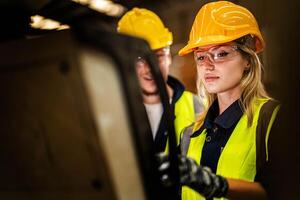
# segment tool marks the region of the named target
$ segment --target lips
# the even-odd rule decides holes
[[[152,76],[144,76],[143,79],[149,81],[153,81],[154,80]]]
[[[204,78],[205,82],[211,82],[215,81],[219,79],[219,76],[213,75],[205,75]]]

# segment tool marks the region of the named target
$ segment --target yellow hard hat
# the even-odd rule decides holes
[[[256,38],[255,45],[256,48],[255,51],[258,52],[262,51],[265,45],[257,23],[255,18],[250,11],[243,7],[230,2],[224,1],[218,1],[205,4],[199,11],[194,21],[190,34],[188,44],[178,52],[180,56],[187,54],[191,52],[197,47],[215,44],[220,44],[228,42],[233,41],[249,34]]]
[[[161,20],[156,14],[149,10],[141,8],[134,8],[129,11],[122,17],[118,23],[118,29],[117,27],[118,32],[141,38],[148,42],[152,50],[155,50],[171,45],[173,41],[172,33],[165,27]]]

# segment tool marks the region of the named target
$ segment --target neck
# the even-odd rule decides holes
[[[241,90],[236,90],[234,91],[227,92],[225,93],[221,93],[217,94],[219,109],[219,114],[223,113],[230,105],[241,97]]]
[[[143,98],[143,102],[146,104],[156,104],[161,102],[159,93],[155,94],[144,94],[143,92],[142,96]],[[173,97],[174,92],[173,90],[170,86],[166,85],[166,89],[168,94],[169,100],[172,96]]]
[[[156,104],[161,102],[160,99],[160,98],[159,94],[152,94],[150,95],[146,94],[141,95],[143,96],[143,102],[146,104]]]

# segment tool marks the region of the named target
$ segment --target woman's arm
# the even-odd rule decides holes
[[[192,159],[184,156],[179,156],[179,169],[180,181],[182,185],[188,186],[203,196],[208,199],[215,197],[223,197],[227,198],[231,200],[263,200],[268,199],[267,194],[265,190],[260,183],[256,182],[251,182],[235,179],[226,178],[222,176],[214,174],[209,168],[200,166]],[[168,156],[162,154],[159,158],[159,165],[158,169],[161,174],[161,180],[163,184],[168,185],[172,183],[169,170],[170,165],[169,161]]]
[[[234,179],[229,179],[227,178],[228,185],[229,185],[226,197],[227,198],[231,200],[254,200],[252,199],[259,200],[264,200],[268,199],[267,194],[265,190],[260,183],[256,182],[250,182]]]

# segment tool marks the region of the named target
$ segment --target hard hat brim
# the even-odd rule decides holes
[[[217,36],[207,37],[203,38],[199,38],[199,41],[195,43],[195,42],[190,43],[190,42],[184,47],[183,48],[179,50],[178,54],[179,56],[183,56],[188,54],[192,52],[197,48],[199,47],[203,47],[209,45],[215,45],[222,44],[234,41],[235,40],[249,34],[249,32],[245,33],[242,33],[233,37],[234,36],[227,37],[223,35]],[[250,34],[255,35],[258,40],[259,41],[257,46],[256,47],[256,53],[258,53],[262,51],[264,49],[265,45],[264,40],[263,42],[262,36],[257,34],[258,33],[254,31],[252,34],[250,31]]]

